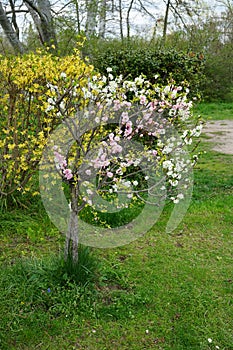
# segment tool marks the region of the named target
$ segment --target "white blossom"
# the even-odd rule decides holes
[[[67,76],[65,72],[61,72],[60,77],[62,78],[66,78]]]

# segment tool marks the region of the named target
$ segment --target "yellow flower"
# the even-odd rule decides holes
[[[40,194],[38,191],[36,191],[32,193],[32,196],[36,196]]]
[[[9,150],[13,150],[16,146],[15,144],[8,144],[8,146]]]
[[[6,154],[2,157],[5,159],[11,159],[11,155],[7,154]]]

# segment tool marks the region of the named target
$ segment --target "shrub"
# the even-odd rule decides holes
[[[206,101],[214,101],[218,100],[223,101],[233,101],[233,81],[232,48],[232,44],[229,43],[224,45],[221,49],[222,50],[211,53],[208,53],[205,66],[205,73],[208,78],[204,81],[203,86],[203,95]]]
[[[203,65],[204,79],[201,77],[201,84],[200,88],[202,93],[202,97],[207,101],[233,101],[233,67],[232,62],[233,42],[230,36],[230,31],[225,33],[224,36],[222,31],[224,27],[227,28],[227,22],[222,19],[209,18],[208,22],[198,23],[194,26],[192,26],[186,31],[177,31],[170,34],[167,39],[166,44],[174,48],[179,51],[191,51],[196,52],[202,50],[204,57],[204,67]]]
[[[122,43],[116,40],[111,41],[99,42],[94,45],[87,43],[84,49],[84,55],[88,55],[95,68],[99,70],[102,74],[106,72],[107,67],[112,67],[114,75],[123,75],[123,77],[129,77],[133,79],[137,77],[141,74],[145,75],[153,84],[155,81],[154,75],[160,75],[157,79],[158,83],[166,84],[172,77],[175,81],[177,85],[183,84],[185,82],[192,86],[192,95],[194,96],[200,94],[200,85],[204,78],[203,72],[204,64],[204,56],[200,54],[192,52],[187,53],[183,51],[176,51],[175,49],[167,48],[161,49],[156,46],[151,46],[149,43],[131,42]]]
[[[0,179],[0,196],[11,194],[16,190],[23,191],[27,191],[30,187],[29,183],[32,175],[34,173],[41,156],[47,137],[61,121],[61,110],[65,106],[68,113],[72,111],[73,103],[82,107],[83,99],[82,87],[87,85],[88,78],[94,68],[85,64],[81,59],[78,50],[71,55],[63,58],[55,57],[47,52],[40,52],[27,54],[23,56],[6,58],[7,57],[0,57],[0,109],[1,113],[0,126],[1,130],[0,141],[0,166],[1,170]],[[75,96],[69,95],[69,85],[76,81],[76,89]],[[58,98],[52,107],[48,102],[48,97],[56,93]]]

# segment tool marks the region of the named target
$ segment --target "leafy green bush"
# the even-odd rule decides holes
[[[205,73],[208,78],[203,84],[203,94],[206,101],[213,101],[217,100],[224,101],[233,101],[233,76],[232,53],[232,44],[230,43],[223,46],[220,51],[213,52],[208,54],[206,58],[205,68],[204,69]]]
[[[145,75],[153,84],[155,80],[155,75],[159,75],[157,79],[158,83],[167,83],[172,77],[178,85],[183,83],[184,81],[191,86],[191,92],[192,96],[200,94],[200,84],[203,82],[204,56],[200,54],[192,52],[187,53],[169,48],[162,49],[154,45],[154,47],[148,43],[142,43],[137,41],[133,41],[122,43],[116,40],[110,41],[103,41],[92,43],[87,43],[84,48],[83,53],[89,57],[92,64],[102,73],[106,73],[106,68],[111,67],[114,75],[123,75],[123,77],[129,77],[133,79],[137,77],[141,74]]]
[[[170,34],[167,39],[166,44],[167,45],[174,48],[179,51],[184,51],[203,52],[204,58],[204,63],[203,70],[205,79],[201,79],[201,88],[203,99],[206,101],[222,101],[229,102],[233,101],[233,67],[232,62],[233,42],[230,37],[230,30],[227,37],[223,38],[223,34],[221,31],[221,26],[217,19],[212,18],[205,23],[198,23],[194,26],[190,27],[188,31],[177,31]],[[223,26],[227,26],[226,22]]]

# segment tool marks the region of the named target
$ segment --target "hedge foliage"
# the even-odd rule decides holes
[[[82,61],[77,50],[74,54],[63,58],[55,57],[46,52],[40,52],[27,54],[23,56],[14,57],[0,57],[0,168],[0,196],[11,194],[16,190],[23,191],[29,190],[30,186],[30,179],[38,165],[48,135],[61,121],[61,114],[62,103],[66,108],[66,110],[71,112],[74,104],[82,106],[83,101],[82,96],[83,96],[82,87],[87,86],[88,78],[92,73],[93,67],[86,64]],[[69,95],[69,86],[76,80],[78,88],[75,97]],[[53,107],[48,103],[48,98],[58,93],[59,98]]]
[[[233,69],[232,56],[233,44],[229,43],[224,45],[220,52],[208,53],[207,55],[205,67],[205,73],[208,78],[203,85],[204,97],[206,101],[226,101],[233,102]]]
[[[200,94],[204,79],[204,56],[201,54],[193,52],[188,53],[167,48],[161,49],[156,46],[150,45],[148,43],[140,44],[140,42],[132,42],[122,43],[116,40],[111,41],[98,42],[93,45],[88,45],[83,53],[89,56],[92,63],[101,73],[105,73],[108,66],[111,67],[114,75],[118,75],[122,74],[125,77],[135,78],[141,74],[145,75],[154,84],[155,75],[159,75],[156,82],[166,84],[171,78],[175,79],[176,85],[184,85],[185,82],[190,85],[192,97]]]

